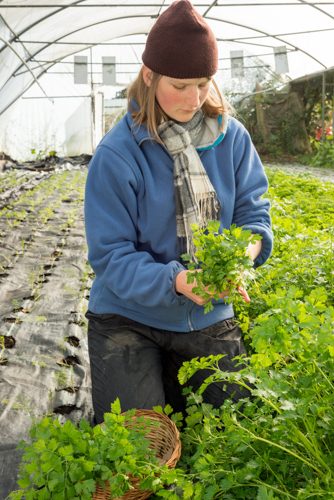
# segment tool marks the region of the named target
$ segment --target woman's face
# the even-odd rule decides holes
[[[162,76],[158,83],[156,93],[156,99],[164,113],[174,120],[180,122],[188,122],[201,107],[206,99],[210,90],[211,78],[206,77],[190,79],[179,79]],[[145,67],[144,74],[145,84],[150,85],[150,70]]]
[[[162,76],[158,83],[156,94],[156,99],[163,111],[172,119],[179,122],[186,122],[192,119],[194,115],[202,106],[208,95],[210,87],[211,79],[209,78],[183,79],[178,79]]]

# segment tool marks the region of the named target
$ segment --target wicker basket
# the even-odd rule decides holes
[[[167,416],[151,410],[147,410],[137,409],[132,419],[135,427],[136,418],[141,417],[152,422],[157,422],[159,425],[152,425],[146,436],[151,442],[150,446],[155,452],[156,457],[161,465],[164,464],[171,468],[174,468],[181,455],[181,443],[178,429],[172,420]],[[116,500],[143,500],[148,498],[153,492],[146,490],[140,490],[139,487],[140,480],[137,478],[131,478],[132,489]],[[93,496],[93,500],[110,500],[110,490],[107,482],[105,489],[98,485]]]

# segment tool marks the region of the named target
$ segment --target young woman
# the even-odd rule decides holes
[[[191,223],[196,222],[203,225],[210,219],[220,220],[221,226],[227,228],[234,223],[262,236],[262,240],[247,249],[256,267],[264,263],[271,253],[272,241],[268,201],[260,197],[267,191],[267,180],[260,160],[245,128],[228,114],[229,108],[220,95],[213,79],[218,67],[218,52],[216,40],[212,31],[188,0],[177,0],[159,17],[149,34],[143,56],[143,67],[128,92],[129,102],[127,114],[101,141],[90,164],[86,187],[85,214],[89,259],[96,276],[92,287],[87,316],[89,320],[88,340],[91,366],[93,403],[96,421],[101,422],[112,401],[119,397],[123,410],[171,404],[176,411],[183,410],[184,400],[176,374],[183,362],[192,358],[224,353],[220,366],[225,370],[238,370],[234,357],[245,352],[240,330],[234,321],[233,305],[224,302],[224,293],[211,312],[204,315],[203,300],[192,292],[194,284],[187,283],[187,271],[180,257],[191,245]],[[205,401],[219,407],[226,398],[239,399],[247,394],[237,387],[212,384],[204,393]],[[199,371],[189,383],[195,389],[200,385],[206,374]],[[245,301],[249,300],[246,290],[239,290]]]

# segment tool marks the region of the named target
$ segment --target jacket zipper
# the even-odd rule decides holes
[[[191,321],[190,317],[190,313],[189,309],[190,309],[188,306],[187,316],[187,320],[188,326],[190,331],[194,331],[195,328],[194,327]]]

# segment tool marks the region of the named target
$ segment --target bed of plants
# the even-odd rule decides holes
[[[201,402],[201,394],[205,389],[205,384],[199,393],[189,396],[188,416],[182,434],[183,441],[182,468],[193,481],[189,498],[206,499],[255,499],[259,500],[298,499],[334,499],[334,258],[334,186],[310,178],[289,176],[279,171],[269,171],[273,226],[275,235],[275,251],[267,264],[257,270],[257,278],[248,291],[252,299],[250,305],[238,303],[237,315],[245,333],[250,356],[248,366],[240,373],[224,373],[219,370],[217,357],[195,360],[184,365],[180,373],[180,380],[185,383],[197,369],[209,368],[212,374],[207,383],[214,381],[225,383],[230,380],[249,388],[253,397],[237,404],[226,402],[220,410],[214,410]]]
[[[179,380],[186,381],[195,370],[210,367],[213,380],[225,382],[231,379],[251,389],[252,398],[238,404],[225,403],[221,410],[214,410],[201,402],[201,393],[189,394],[188,415],[182,425],[182,457],[176,470],[165,471],[164,484],[155,481],[156,498],[207,500],[212,499],[274,500],[287,499],[314,499],[329,500],[334,498],[334,241],[334,185],[303,176],[286,175],[280,170],[268,169],[275,244],[274,253],[267,263],[256,270],[256,279],[249,284],[250,305],[238,300],[236,315],[244,331],[250,357],[247,368],[235,374],[222,373],[217,367],[217,358],[197,360],[184,365]],[[18,441],[27,430],[31,415],[55,411],[74,421],[87,412],[84,381],[87,355],[82,304],[88,293],[89,269],[86,264],[82,214],[82,198],[86,171],[56,173],[28,189],[21,190],[18,197],[8,197],[0,212],[0,300],[2,311],[0,318],[0,355],[3,360],[0,401],[3,426],[2,441],[4,445],[16,429]],[[32,408],[16,375],[24,367],[39,381],[34,396],[39,395],[40,408]],[[9,193],[16,181],[12,173],[3,192]],[[36,346],[37,339],[45,339],[45,344],[29,353],[29,346]],[[48,391],[40,382],[53,379]],[[10,381],[15,379],[15,398]],[[16,472],[8,467],[7,476]],[[29,180],[20,173],[23,183]],[[171,415],[178,422],[179,415]]]

